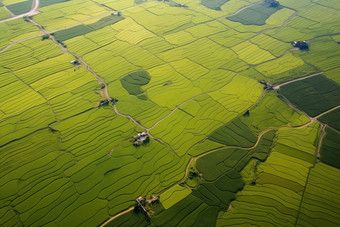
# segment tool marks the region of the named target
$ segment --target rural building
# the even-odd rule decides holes
[[[140,133],[139,133],[135,136],[133,138],[133,144],[137,146],[139,146],[143,144],[148,138],[148,134],[146,132],[142,132]]]
[[[142,197],[138,197],[136,200],[136,201],[138,205],[138,207],[142,208],[143,211],[147,214],[148,218],[150,218],[151,220],[151,218],[148,212],[145,208],[143,204],[145,203],[143,198]]]

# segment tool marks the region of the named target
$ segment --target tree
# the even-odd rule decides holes
[[[265,0],[265,3],[268,3],[270,7],[276,7],[280,5],[280,3],[278,1],[274,0]]]

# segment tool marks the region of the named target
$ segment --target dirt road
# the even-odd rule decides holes
[[[39,13],[39,11],[37,11],[37,10],[39,6],[39,2],[40,4],[39,0],[33,0],[31,10],[28,12],[18,15],[8,18],[1,20],[0,19],[0,23],[8,21],[13,20],[24,17],[25,16],[31,16],[35,15]]]

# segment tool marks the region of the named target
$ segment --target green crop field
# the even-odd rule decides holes
[[[314,117],[328,110],[340,105],[340,86],[333,81],[328,79],[325,76],[319,75],[314,77],[313,77],[291,83],[284,86],[280,89],[283,95],[287,97],[290,101],[298,106],[310,116]]]
[[[11,2],[9,5],[7,3],[6,6],[10,12],[11,11],[13,14],[17,15],[22,14],[28,12],[31,8],[33,0],[25,0],[27,1],[23,1],[16,3],[12,4]]]
[[[340,1],[334,0],[130,0],[1,0],[0,8],[0,226],[121,227],[217,227],[234,226],[331,227],[340,225],[340,141]]]

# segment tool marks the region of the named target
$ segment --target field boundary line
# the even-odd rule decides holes
[[[274,86],[273,89],[277,90],[282,86],[298,81],[306,79],[312,77],[325,73],[325,71],[321,71],[323,72],[319,72],[314,74],[299,78],[294,79],[290,81],[285,82],[281,84]]]
[[[13,17],[16,15],[14,14],[13,14],[5,5],[4,7],[12,16]]]
[[[340,105],[337,106],[329,110],[322,113],[315,117],[316,119],[321,117],[326,114],[333,111],[334,110],[338,109],[339,107],[340,109]]]

